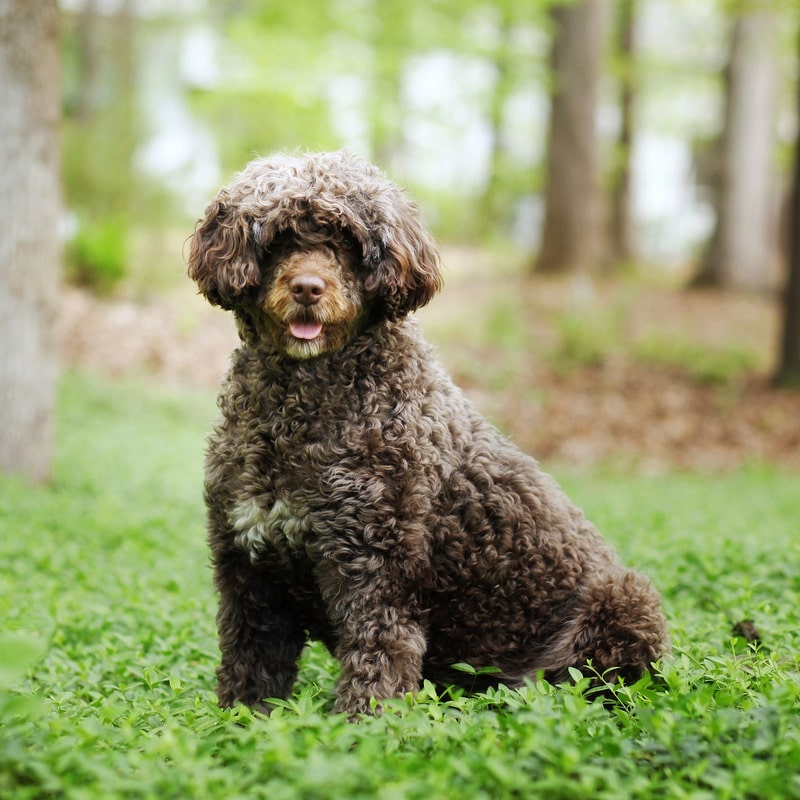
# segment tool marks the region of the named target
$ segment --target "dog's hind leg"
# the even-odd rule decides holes
[[[611,683],[619,676],[628,682],[636,680],[670,649],[667,629],[658,594],[646,578],[635,571],[621,570],[598,577],[583,590],[575,612],[562,631],[554,637],[539,668],[544,668],[546,679],[556,682],[567,679],[569,666],[583,670],[589,662],[592,672]]]
[[[220,593],[220,603],[217,617],[221,662],[217,670],[217,695],[220,707],[229,707],[239,702],[268,713],[269,708],[265,701],[269,698],[285,698],[289,696],[297,675],[297,663],[307,635],[295,618],[295,614],[285,592],[277,582],[242,559],[234,566],[229,558],[222,569],[217,563],[216,583]]]

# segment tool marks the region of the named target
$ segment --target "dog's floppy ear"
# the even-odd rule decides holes
[[[217,197],[207,208],[203,219],[199,221],[191,240],[188,261],[188,274],[198,285],[201,292],[211,303],[230,310],[235,306],[238,298],[246,291],[259,285],[261,278],[256,252],[254,232],[248,220],[222,198]]]
[[[442,280],[439,253],[431,235],[423,226],[415,206],[411,205],[402,219],[390,220],[372,233],[372,240],[364,255],[369,270],[364,283],[367,292],[383,302],[390,317],[401,317],[426,304],[442,288]]]

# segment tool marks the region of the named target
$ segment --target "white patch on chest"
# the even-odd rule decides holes
[[[302,549],[304,535],[309,532],[310,526],[306,514],[296,511],[281,499],[277,499],[269,510],[263,509],[254,497],[235,507],[229,516],[230,523],[236,532],[235,541],[236,546],[248,551],[253,562],[257,560],[267,545],[297,549]]]

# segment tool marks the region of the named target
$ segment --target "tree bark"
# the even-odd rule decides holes
[[[376,0],[373,10],[373,38],[375,65],[372,71],[371,136],[371,154],[382,167],[390,169],[395,166],[402,154],[405,133],[403,123],[403,93],[402,88],[404,64],[400,42],[406,42],[408,35],[408,10],[405,4]]]
[[[0,0],[0,181],[0,197],[4,205],[0,220],[0,472],[17,472],[36,482],[46,480],[50,476],[53,440],[53,412],[56,376],[56,331],[60,252],[59,237],[60,208],[59,149],[60,90],[57,0]]]
[[[610,246],[609,258],[613,265],[630,262],[635,256],[634,238],[631,211],[631,163],[633,140],[635,92],[633,72],[634,66],[635,41],[636,0],[619,0],[616,24],[616,56],[620,63],[619,98],[620,126],[617,141],[611,197]]]
[[[779,364],[775,380],[780,384],[800,387],[800,84],[798,84],[798,128],[795,149],[793,183],[787,223],[788,237],[788,275],[783,298],[783,325]]]
[[[748,290],[765,290],[775,287],[778,266],[776,205],[773,167],[777,94],[776,23],[774,12],[768,9],[754,9],[739,16],[734,23],[730,59],[726,74],[726,105],[724,127],[721,140],[721,169],[717,197],[717,219],[714,233],[700,269],[693,282],[697,286],[719,286]]]
[[[511,86],[511,38],[513,27],[511,8],[506,4],[500,4],[498,11],[500,16],[497,34],[497,47],[493,59],[496,76],[488,110],[488,122],[491,141],[489,175],[480,200],[479,233],[485,236],[497,227],[506,210],[504,206],[502,195],[503,175],[506,157],[504,141],[504,125],[505,107],[508,100]]]
[[[100,74],[98,47],[99,40],[98,31],[98,0],[86,0],[84,5],[78,16],[77,38],[78,46],[78,64],[79,76],[74,114],[78,122],[85,123],[90,120],[96,109],[97,103],[98,81]]]
[[[563,272],[594,267],[601,261],[600,218],[600,201],[597,174],[595,113],[601,60],[603,17],[602,0],[581,0],[574,3],[557,6],[552,12],[555,28],[551,54],[554,88],[551,104],[546,162],[545,211],[541,248],[534,265],[535,270],[546,272]]]

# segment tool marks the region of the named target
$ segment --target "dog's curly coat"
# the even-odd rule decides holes
[[[408,313],[426,303],[441,286],[438,252],[412,201],[374,166],[349,154],[327,153],[295,157],[279,155],[251,162],[210,204],[191,241],[189,273],[209,301],[235,313],[241,340],[219,398],[221,416],[210,438],[206,464],[206,499],[216,586],[220,595],[218,623],[222,660],[217,672],[220,705],[240,702],[266,709],[267,698],[288,696],[295,681],[299,654],[308,638],[321,639],[343,664],[335,708],[352,716],[370,711],[371,698],[388,698],[415,690],[424,676],[439,684],[501,682],[516,685],[540,672],[556,682],[590,661],[594,670],[634,678],[669,649],[658,593],[643,576],[623,568],[598,533],[535,461],[515,448],[476,412],[438,364]],[[499,670],[476,680],[451,668],[458,661]]]

